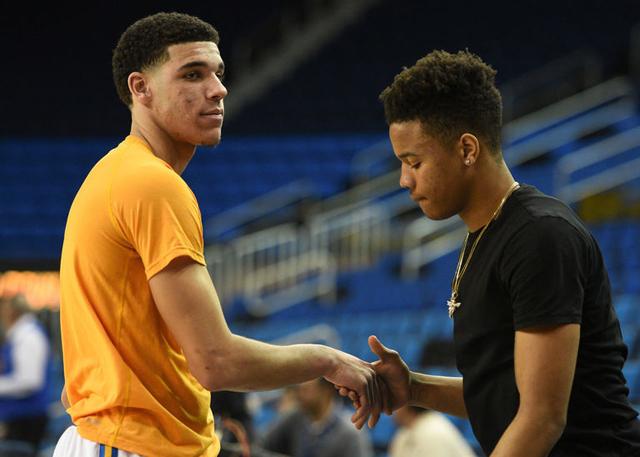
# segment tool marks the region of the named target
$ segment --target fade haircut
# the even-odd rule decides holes
[[[128,85],[128,77],[133,72],[146,70],[157,64],[165,62],[169,57],[167,49],[170,45],[201,41],[208,41],[219,44],[219,34],[214,27],[198,18],[193,16],[174,12],[172,13],[159,13],[140,19],[127,28],[121,36],[116,47],[113,52],[112,63],[113,78],[119,98],[129,107],[133,104]]]
[[[453,54],[437,49],[417,61],[415,65],[400,72],[389,86],[382,91],[379,98],[383,102],[386,120],[389,125],[393,123],[417,120],[421,121],[425,133],[432,135],[447,145],[452,145],[464,132],[472,133],[483,141],[495,155],[500,155],[502,115],[502,105],[501,96],[495,85],[496,71],[476,55],[466,50]]]

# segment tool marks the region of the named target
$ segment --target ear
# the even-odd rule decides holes
[[[480,153],[480,143],[477,137],[470,133],[463,133],[460,138],[460,143],[463,162],[465,166],[471,166],[478,160]]]
[[[137,102],[145,106],[149,105],[151,101],[151,89],[149,83],[148,76],[140,72],[132,72],[128,78],[128,87],[132,98],[132,102]]]

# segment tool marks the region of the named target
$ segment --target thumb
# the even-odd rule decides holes
[[[370,348],[372,352],[376,355],[383,361],[390,355],[391,355],[392,351],[385,347],[375,335],[371,335],[368,339],[368,343]]]

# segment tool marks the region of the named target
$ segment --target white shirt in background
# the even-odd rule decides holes
[[[0,376],[0,397],[20,398],[25,397],[41,389],[46,381],[47,362],[49,355],[49,344],[43,332],[38,326],[36,318],[31,314],[24,314],[8,330],[6,336],[6,342],[12,345],[11,355],[13,367],[12,372]]]
[[[390,447],[390,457],[475,457],[475,454],[460,432],[443,414],[433,411],[429,411],[421,414],[409,428],[400,428],[392,440]]]

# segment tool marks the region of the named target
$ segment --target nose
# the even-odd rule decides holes
[[[207,97],[213,99],[221,100],[226,96],[228,92],[226,88],[220,79],[216,74],[212,74],[211,82],[207,88]]]
[[[415,182],[409,170],[407,165],[403,163],[401,167],[401,173],[399,183],[400,187],[404,189],[408,189],[410,191],[413,189]]]

